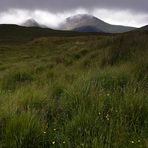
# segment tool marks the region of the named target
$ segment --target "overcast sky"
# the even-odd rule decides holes
[[[126,25],[135,26],[139,27],[148,24],[148,0],[0,0],[0,23],[15,23],[19,24],[27,19],[32,17],[41,23],[50,26],[56,26],[66,17],[80,13],[85,13],[95,15],[95,16],[108,22],[108,23]]]

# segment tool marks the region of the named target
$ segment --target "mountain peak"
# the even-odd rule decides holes
[[[89,32],[96,32],[94,31],[98,32],[113,33],[121,33],[130,31],[134,29],[135,29],[135,28],[124,26],[113,25],[109,24],[98,18],[94,16],[87,14],[79,14],[77,15],[76,15],[69,17],[61,24],[60,29],[65,30],[78,30],[79,32],[84,31],[82,32],[89,30]]]
[[[32,18],[31,18],[27,20],[23,23],[22,22],[22,26],[29,27],[40,27],[40,25],[37,21]]]
[[[94,23],[95,25],[98,20],[100,23],[104,22],[91,15],[87,14],[78,14],[73,16],[66,18],[66,19],[61,26],[62,29],[67,30],[74,30],[76,28],[80,28],[84,26],[88,26],[92,28],[93,25],[94,27]]]
[[[78,14],[67,18],[66,21],[68,22],[72,22],[70,21],[74,22],[87,21],[91,21],[100,20],[95,17],[91,15],[87,14]]]

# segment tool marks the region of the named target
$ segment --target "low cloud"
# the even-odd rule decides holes
[[[46,26],[55,28],[56,27],[63,21],[68,17],[74,15],[82,13],[88,13],[87,11],[83,9],[79,9],[71,11],[66,11],[62,13],[52,13],[47,11],[39,10],[27,10],[15,9],[11,9],[5,12],[0,13],[0,24],[16,24],[20,25],[27,20],[32,18],[41,24],[46,25]]]
[[[101,19],[109,23],[117,25],[123,25],[127,26],[142,27],[140,26],[148,25],[148,14],[142,13],[134,13],[128,10],[117,10],[119,11],[104,9],[95,9],[92,14]]]
[[[148,15],[146,14],[134,14],[131,12],[127,10],[123,11],[116,10],[116,11],[112,9],[99,9],[89,10],[81,8],[78,9],[69,11],[63,11],[62,13],[56,12],[58,13],[53,13],[48,11],[42,10],[34,10],[16,9],[10,9],[7,11],[0,13],[0,24],[19,24],[19,25],[28,19],[32,18],[34,19],[41,24],[45,25],[52,28],[56,28],[64,19],[70,16],[78,14],[84,14],[84,13],[93,15],[111,24],[123,25],[130,26],[140,27],[148,24]]]

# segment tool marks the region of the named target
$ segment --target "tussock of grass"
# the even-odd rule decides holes
[[[41,121],[34,115],[28,112],[29,113],[24,113],[20,115],[16,115],[12,117],[13,118],[7,120],[7,125],[6,123],[5,131],[3,131],[4,137],[4,143],[7,143],[7,147],[38,147],[42,141],[43,129]]]
[[[2,89],[7,90],[14,90],[17,86],[21,86],[20,85],[25,83],[30,82],[33,80],[33,76],[31,75],[32,74],[26,71],[11,71],[7,73],[2,79],[1,85]]]

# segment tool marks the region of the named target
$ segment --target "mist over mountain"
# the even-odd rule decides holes
[[[30,27],[40,27],[40,25],[37,21],[32,18],[31,18],[27,20],[21,24],[21,26]]]
[[[81,29],[83,33],[86,29],[86,33],[87,31],[86,26],[89,26],[89,32],[91,32],[91,29],[93,33],[95,29],[96,32],[117,33],[121,33],[130,31],[135,29],[134,27],[124,26],[116,25],[112,25],[105,22],[99,19],[98,18],[91,15],[85,14],[77,14],[79,15],[75,15],[71,17],[68,17],[65,21],[61,23],[60,28],[60,29],[65,30],[75,30],[81,32]]]
[[[92,15],[84,14],[78,14],[67,18],[62,22],[58,25],[59,24],[55,25],[59,27],[54,28],[50,27],[50,28],[60,30],[74,31],[79,32],[96,32],[113,33],[122,33],[134,30],[137,28],[127,26],[115,25],[110,24]],[[31,27],[48,28],[49,26],[48,27],[42,23],[41,24],[41,20],[37,20],[33,18],[29,18],[31,19],[28,19],[24,22],[20,26]],[[47,19],[51,19],[49,18],[47,17]]]
[[[27,20],[21,24],[21,26],[28,27],[34,27],[47,28],[47,26],[43,25],[42,25],[35,20],[36,19],[31,18]]]

